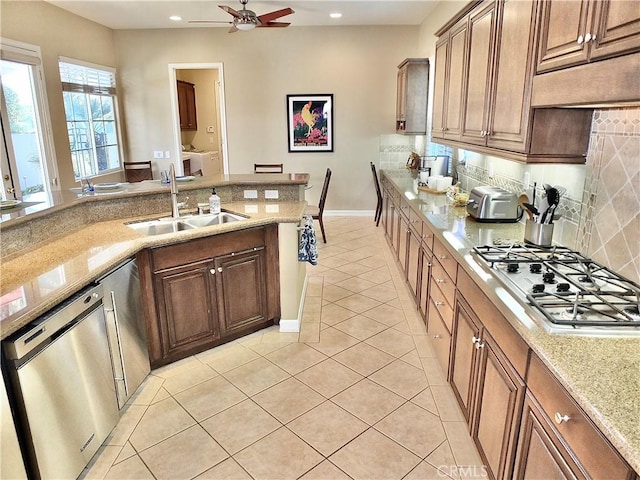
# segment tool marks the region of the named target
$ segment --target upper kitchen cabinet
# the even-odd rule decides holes
[[[434,101],[434,117],[432,137],[435,141],[483,153],[528,163],[584,163],[588,145],[592,111],[548,108],[535,110],[531,106],[531,88],[535,67],[536,27],[540,4],[534,0],[511,1],[499,0],[486,0],[472,3],[436,33],[439,37],[436,49],[436,62]]]
[[[640,7],[636,2],[583,0],[555,1],[542,2],[540,30],[539,55],[537,72],[540,73],[616,56],[640,50]]]
[[[197,130],[196,102],[195,95],[195,85],[191,83],[179,80],[177,80],[177,92],[179,112],[180,126],[181,130]]]
[[[429,69],[429,61],[425,58],[410,58],[403,61],[398,67],[397,80],[396,125],[396,133],[422,135],[426,134],[427,120],[428,81]]]

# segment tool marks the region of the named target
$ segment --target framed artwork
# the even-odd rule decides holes
[[[310,95],[287,95],[287,114],[288,152],[333,152],[333,94],[312,94]]]

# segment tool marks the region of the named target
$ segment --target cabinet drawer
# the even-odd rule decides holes
[[[409,225],[411,229],[415,232],[418,238],[422,238],[423,224],[423,216],[410,208],[409,211]]]
[[[439,240],[434,238],[433,246],[433,250],[434,256],[440,263],[449,276],[453,281],[455,283],[457,276],[457,262],[449,252]]]
[[[455,284],[443,267],[435,258],[432,262],[432,278],[439,288],[442,293],[445,297],[450,306],[454,306],[455,294]]]
[[[449,332],[451,332],[453,321],[453,312],[452,303],[449,303],[446,297],[439,288],[439,287],[435,282],[432,274],[430,289],[430,297],[432,302],[439,313]]]
[[[535,355],[531,356],[527,385],[547,416],[592,478],[626,479],[630,469],[599,431],[556,379]],[[569,419],[562,419],[565,415]]]
[[[442,368],[445,375],[445,378],[448,377],[448,370],[450,350],[451,340],[451,336],[437,311],[437,310],[432,300],[429,310],[428,332],[431,337],[433,346],[439,363]]]

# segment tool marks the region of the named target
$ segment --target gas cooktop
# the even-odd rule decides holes
[[[549,330],[554,332],[597,333],[617,333],[640,334],[640,286],[577,252],[565,247],[541,247],[526,245],[515,244],[474,247],[474,252],[491,267],[493,272],[508,286],[543,314],[546,320],[551,324]]]

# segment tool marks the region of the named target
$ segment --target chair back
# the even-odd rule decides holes
[[[372,173],[374,179],[374,183],[376,190],[377,196],[379,200],[382,198],[381,190],[380,188],[378,176],[377,174],[375,165],[371,162],[370,162]]]
[[[142,162],[125,162],[123,163],[125,174],[125,180],[132,183],[135,182],[140,182],[144,180],[153,180],[151,161],[144,161]]]
[[[283,163],[279,164],[254,164],[254,173],[283,173]]]
[[[199,169],[193,172],[192,173],[193,176],[203,176],[202,169]]]
[[[331,172],[330,168],[327,168],[326,174],[320,198],[318,207],[320,216],[322,215],[324,208],[330,180],[332,172]]]

